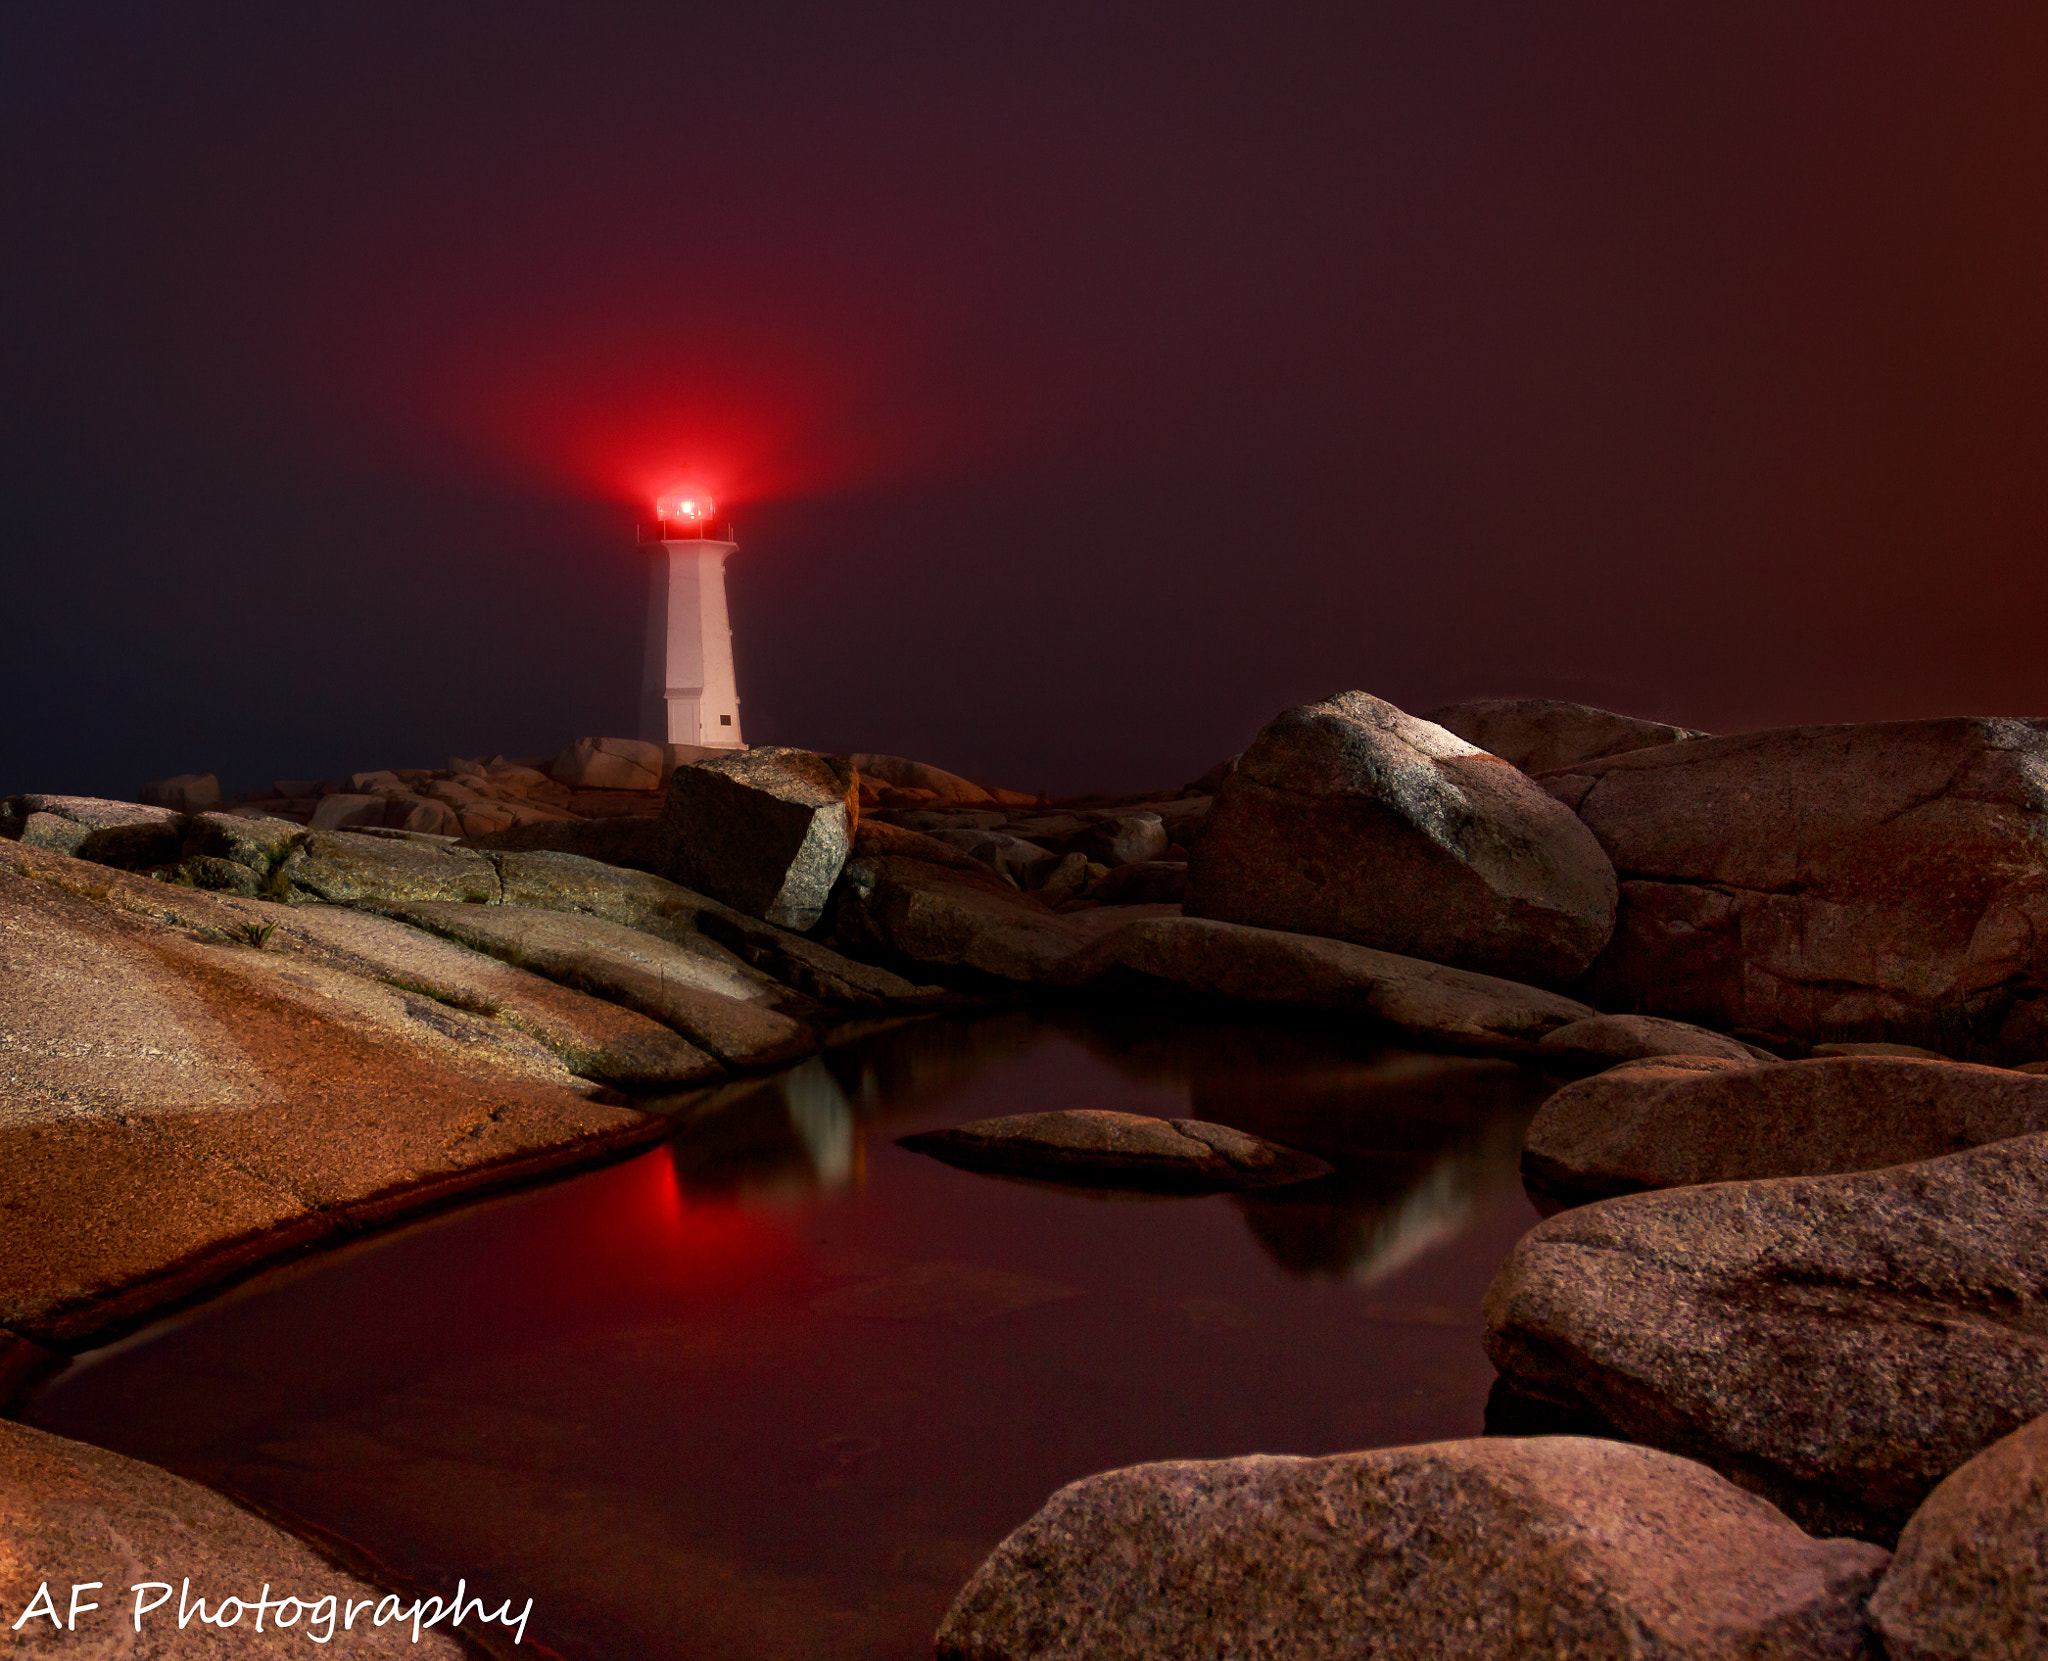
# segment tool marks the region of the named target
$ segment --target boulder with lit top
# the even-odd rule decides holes
[[[817,924],[849,854],[858,818],[855,774],[844,760],[792,748],[761,748],[682,766],[674,771],[656,837],[655,858],[660,875],[764,920],[801,932]]]
[[[1540,985],[1572,982],[1608,943],[1616,905],[1616,873],[1597,841],[1569,810],[1503,760],[1361,691],[1285,711],[1264,729],[1220,788],[1190,861],[1187,914],[1260,927],[1328,936],[1387,951]]]
[[[1554,772],[1584,761],[1608,757],[1645,748],[1707,737],[1703,732],[1563,700],[1528,698],[1475,701],[1444,706],[1427,713],[1424,717],[1532,775]]]

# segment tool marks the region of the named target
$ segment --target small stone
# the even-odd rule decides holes
[[[1321,1159],[1224,1126],[1188,1119],[1167,1120],[1106,1110],[1081,1109],[998,1117],[899,1138],[899,1145],[963,1168],[1074,1183],[1181,1192],[1209,1192],[1271,1186],[1327,1175],[1333,1168]]]

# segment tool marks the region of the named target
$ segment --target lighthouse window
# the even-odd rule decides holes
[[[720,714],[720,725],[727,726],[732,725],[732,716],[729,714]]]

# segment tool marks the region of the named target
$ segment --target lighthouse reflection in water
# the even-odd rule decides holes
[[[576,1661],[672,1654],[823,1661],[926,1661],[939,1615],[981,1558],[1059,1486],[1093,1471],[1156,1458],[1323,1452],[1478,1434],[1492,1373],[1480,1351],[1480,1296],[1508,1248],[1535,1216],[1516,1179],[1520,1132],[1549,1082],[1508,1064],[1379,1051],[1341,1035],[1285,1027],[1021,1014],[912,1023],[763,1078],[672,1099],[674,1140],[621,1165],[464,1209],[283,1271],[76,1365],[30,1405],[30,1421],[162,1463],[316,1524],[419,1584],[465,1575],[535,1596],[531,1638]],[[903,1151],[899,1134],[1054,1105],[1214,1119],[1325,1155],[1332,1177],[1246,1195],[1168,1200],[976,1176]]]

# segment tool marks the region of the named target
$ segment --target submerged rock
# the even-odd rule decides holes
[[[855,775],[840,759],[794,749],[766,748],[678,767],[671,779],[658,833],[657,864],[661,875],[754,916],[801,933],[816,925],[849,854],[858,815]]]
[[[1163,1119],[1106,1110],[1082,1109],[1004,1116],[898,1138],[899,1145],[963,1168],[1066,1182],[1147,1189],[1208,1192],[1291,1183],[1328,1174],[1334,1167],[1317,1157],[1223,1126],[1190,1119]]]
[[[1307,1459],[1267,1455],[1143,1465],[1092,1476],[1063,1488],[997,1548],[958,1595],[936,1635],[937,1661],[1180,1661],[1194,1657],[1270,1656],[1295,1661],[1497,1661],[1524,1656],[1705,1661],[1847,1661],[1872,1655],[1861,1613],[1886,1553],[1859,1541],[1810,1539],[1775,1509],[1694,1463],[1644,1448],[1575,1437],[1450,1442]]]
[[[1220,789],[1190,860],[1187,912],[1193,916],[1339,938],[1372,948],[1536,983],[1559,984],[1574,980],[1605,946],[1614,925],[1615,872],[1599,845],[1570,811],[1501,759],[1362,691],[1286,711],[1262,731]]]
[[[1978,1658],[2048,1656],[2048,1419],[2038,1419],[1987,1448],[1944,1480],[1918,1509],[1901,1534],[1895,1559],[1869,1607],[1890,1661],[1974,1661]]]
[[[1635,1441],[1696,1458],[1779,1505],[1809,1529],[1889,1541],[1934,1486],[1977,1452],[2048,1409],[2048,1134],[2007,1139],[1949,1157],[1854,1174],[1725,1183],[1624,1196],[1550,1218],[1521,1239],[1486,1298],[1486,1352],[1514,1390]]]
[[[2012,1136],[2048,1131],[2048,1077],[1995,1068],[1910,1058],[1863,1056],[1752,1064],[1728,1060],[1710,1070],[1668,1058],[1630,1063],[1567,1086],[1546,1101],[1527,1130],[1523,1160],[1525,1174],[1554,1194],[1582,1198],[1702,1183],[1868,1170],[1937,1157]]]

